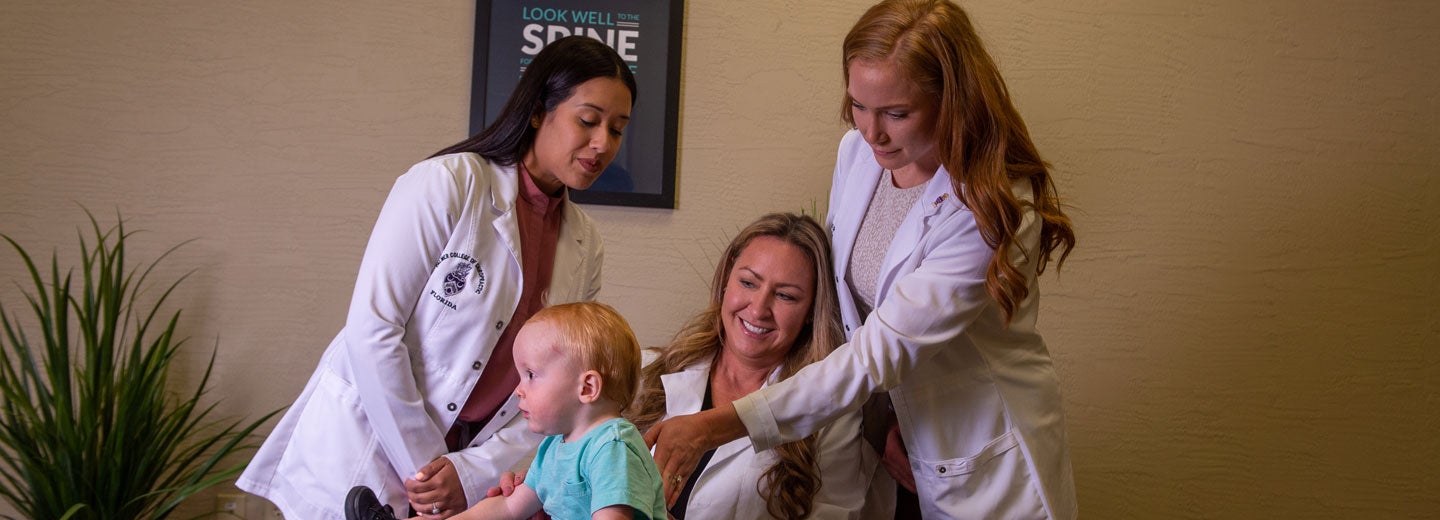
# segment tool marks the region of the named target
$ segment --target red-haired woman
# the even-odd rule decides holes
[[[879,421],[870,430],[892,476],[915,495],[924,518],[1075,518],[1077,511],[1060,394],[1050,355],[1035,327],[1039,307],[1037,278],[1058,250],[1061,261],[1074,245],[1074,236],[1047,171],[992,59],[984,49],[965,13],[949,0],[890,0],[872,6],[844,38],[845,95],[843,117],[855,127],[841,141],[827,218],[835,252],[836,280],[848,343],[788,379],[700,414],[674,418],[653,427],[648,433],[663,475],[688,476],[701,452],[747,434],[758,451],[803,437],[871,401]]]

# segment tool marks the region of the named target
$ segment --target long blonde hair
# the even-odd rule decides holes
[[[935,130],[937,157],[950,174],[956,192],[975,216],[982,238],[996,252],[987,267],[986,290],[1000,305],[1008,321],[1029,292],[1025,275],[1018,270],[1010,254],[1024,213],[1022,204],[1010,190],[1011,179],[1028,179],[1034,195],[1033,209],[1041,221],[1039,252],[1021,251],[1021,255],[1036,262],[1036,275],[1042,274],[1056,249],[1061,249],[1057,267],[1062,264],[1076,242],[1070,220],[1064,213],[1046,164],[1040,157],[1017,110],[1013,106],[1007,88],[992,58],[986,51],[965,12],[949,0],[886,0],[870,8],[854,25],[843,42],[843,63],[847,85],[850,64],[855,60],[876,61],[894,60],[910,79],[926,93],[940,99]],[[848,89],[842,107],[842,119],[854,126]]]
[[[725,342],[721,311],[723,292],[737,258],[754,238],[764,236],[777,238],[795,246],[805,254],[814,266],[815,290],[808,327],[800,333],[781,366],[780,379],[788,378],[808,364],[821,360],[843,341],[831,265],[829,241],[821,226],[809,216],[776,213],[763,216],[737,234],[723,253],[712,280],[709,305],[680,330],[668,346],[658,349],[659,358],[643,369],[641,389],[628,417],[642,431],[647,430],[666,414],[666,398],[659,376],[680,371],[697,363],[714,360]],[[814,496],[821,484],[815,450],[815,435],[775,447],[779,460],[766,471],[757,486],[757,492],[765,497],[769,513],[776,518],[804,518],[811,512]]]

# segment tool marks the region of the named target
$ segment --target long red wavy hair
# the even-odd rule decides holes
[[[843,56],[847,86],[850,64],[857,60],[876,61],[893,60],[921,90],[939,99],[935,132],[938,159],[952,177],[956,192],[975,216],[982,238],[996,252],[987,268],[986,285],[988,294],[998,302],[1008,321],[1028,294],[1027,277],[1017,269],[1013,250],[1036,263],[1036,275],[1042,274],[1056,250],[1060,250],[1057,266],[1062,264],[1076,242],[1069,218],[1065,215],[1047,166],[1040,156],[992,58],[984,48],[965,11],[948,0],[886,0],[870,8],[851,29],[843,43]],[[1027,178],[1033,191],[1033,209],[1041,222],[1039,250],[1032,252],[1017,246],[1017,235],[1025,210],[1010,188],[1011,181]],[[850,95],[845,94],[841,118],[853,125]]]

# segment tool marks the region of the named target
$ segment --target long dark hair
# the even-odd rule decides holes
[[[553,111],[559,103],[569,98],[575,87],[595,78],[618,78],[629,88],[632,104],[636,101],[637,87],[633,74],[620,56],[603,42],[584,36],[569,36],[557,40],[544,47],[527,67],[496,120],[476,135],[436,152],[432,157],[451,153],[473,152],[499,164],[508,165],[517,164],[533,145],[536,130],[531,124],[532,118]]]

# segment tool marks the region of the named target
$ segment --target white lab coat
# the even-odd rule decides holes
[[[888,390],[906,443],[925,518],[1075,518],[1077,509],[1058,384],[1048,352],[1035,327],[1038,311],[1036,264],[1021,251],[1036,252],[1041,225],[1032,209],[1025,209],[1012,259],[1027,278],[1029,295],[1019,304],[1009,325],[984,286],[986,269],[993,252],[983,241],[973,216],[955,194],[948,172],[941,168],[902,223],[888,249],[879,274],[875,309],[862,323],[845,276],[855,238],[882,172],[871,150],[856,130],[842,138],[826,220],[831,232],[843,320],[851,341],[792,377],[737,401],[735,405],[758,450],[798,438],[861,406],[872,392]],[[1023,203],[1033,200],[1028,182],[1018,182],[1010,188]]]
[[[306,387],[269,436],[237,483],[240,488],[273,501],[288,519],[343,519],[343,500],[351,486],[366,485],[402,514],[407,504],[402,480],[442,454],[453,462],[467,497],[472,503],[537,445],[542,437],[529,432],[512,396],[464,450],[446,454],[445,438],[516,308],[522,289],[519,235],[515,206],[521,183],[513,167],[498,166],[472,153],[446,155],[422,161],[398,178],[380,214],[362,260],[345,327],[330,344]],[[600,288],[602,245],[592,222],[575,204],[566,202],[547,303],[593,300]]]
[[[757,491],[757,483],[778,458],[773,451],[755,452],[748,438],[741,438],[719,447],[703,470],[689,498],[686,510],[686,520],[728,520],[771,519],[764,497]],[[870,519],[862,513],[868,487],[878,464],[874,451],[864,444],[859,434],[859,415],[851,412],[823,429],[817,434],[816,453],[822,485],[814,500],[810,519]],[[660,376],[666,395],[666,418],[697,413],[701,410],[711,367],[708,361],[693,365],[681,371]]]

